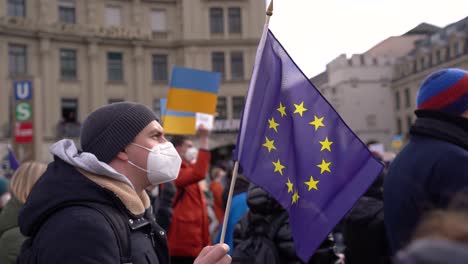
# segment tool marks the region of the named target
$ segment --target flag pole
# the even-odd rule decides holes
[[[231,207],[233,193],[235,184],[237,179],[238,173],[239,162],[237,160],[234,165],[233,171],[233,175],[231,181],[226,208],[224,217],[223,221],[222,230],[220,238],[220,243],[224,243],[225,239],[227,224]],[[268,8],[266,12],[266,20],[265,24],[268,25],[269,23],[270,18],[273,14],[273,0],[271,0]]]

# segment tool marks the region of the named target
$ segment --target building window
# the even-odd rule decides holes
[[[430,58],[429,56],[425,56],[423,59],[424,64],[423,68],[426,69],[429,67],[430,61],[429,63]]]
[[[411,106],[411,101],[410,90],[411,89],[407,88],[405,90],[405,104],[406,108],[410,108]]]
[[[166,32],[167,30],[167,21],[166,12],[163,10],[152,10],[151,13],[151,27],[153,32]]]
[[[232,80],[244,80],[244,68],[243,53],[241,52],[232,52],[231,55],[231,76]]]
[[[24,45],[14,44],[10,44],[9,47],[9,71],[10,75],[23,75],[27,74],[27,47]]]
[[[61,49],[60,52],[60,73],[61,79],[69,80],[73,80],[77,78],[77,61],[76,52],[75,50],[67,49]]]
[[[402,135],[402,122],[400,118],[397,118],[397,133],[398,135]]]
[[[228,10],[229,22],[229,32],[232,33],[241,33],[242,26],[241,19],[241,9],[237,7],[233,8],[229,8]]]
[[[123,57],[122,53],[110,52],[107,54],[108,76],[108,80],[111,81],[123,81]]]
[[[212,71],[215,72],[220,72],[222,76],[222,78],[225,78],[225,57],[223,52],[213,52],[212,55]]]
[[[62,23],[74,24],[76,23],[76,19],[75,2],[74,0],[60,0],[59,3],[59,21]]]
[[[153,110],[160,118],[162,121],[161,105],[161,99],[157,98],[153,100]]]
[[[105,10],[105,16],[106,26],[112,26],[119,27],[121,24],[121,9],[120,7],[112,6],[107,6]]]
[[[26,15],[25,0],[8,0],[8,16],[19,17],[25,17]]]
[[[222,33],[224,32],[224,28],[223,9],[221,8],[210,8],[210,29],[211,33]]]
[[[216,118],[219,120],[226,120],[227,118],[227,110],[226,97],[218,97],[217,102],[216,110],[217,114]]]
[[[395,92],[395,106],[396,110],[400,110],[401,105],[400,96],[399,92]]]
[[[62,99],[61,102],[62,116],[62,120],[65,122],[73,123],[77,122],[78,104],[78,100],[74,98],[71,99],[69,98],[65,99]]]
[[[441,50],[437,50],[435,53],[435,55],[434,59],[433,64],[436,65],[442,62],[441,55]]]
[[[407,116],[407,125],[408,133],[412,125],[412,120],[411,116]]]
[[[244,108],[245,100],[243,96],[234,96],[232,99],[233,110],[232,114],[232,118],[235,119],[240,119]]]
[[[168,62],[167,55],[153,55],[152,58],[152,62],[153,70],[152,74],[153,78],[153,81],[163,81],[168,80]]]
[[[368,127],[371,128],[376,127],[376,115],[374,114],[370,114],[372,115],[367,115],[366,118],[366,122]]]
[[[81,126],[77,119],[78,113],[78,100],[74,98],[68,98],[66,99],[61,99],[61,111],[62,119],[57,128],[57,137],[62,138],[67,137],[65,138],[75,137],[75,138],[80,136],[80,130]]]
[[[462,45],[461,46],[459,41],[458,41],[454,43],[454,54],[455,56],[459,56],[459,55],[463,54],[463,50]]]

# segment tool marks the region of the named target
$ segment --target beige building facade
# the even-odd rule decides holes
[[[420,86],[426,77],[431,73],[439,69],[455,67],[468,70],[468,17],[444,28],[426,37],[417,43],[414,49],[405,56],[400,58],[394,68],[392,87],[394,102],[395,119],[394,121],[397,133],[404,137],[408,136],[411,125],[417,117],[413,114],[417,107],[416,102],[417,94]]]
[[[391,121],[395,119],[394,105],[391,87],[393,68],[397,58],[407,53],[413,49],[416,41],[424,37],[425,32],[435,29],[431,27],[427,28],[425,23],[417,27],[402,36],[391,37],[376,45],[363,54],[355,54],[350,57],[342,54],[327,64],[326,71],[313,78],[312,81],[350,127],[363,142],[377,141],[384,144],[387,150],[391,147],[391,142],[396,132],[395,124]]]
[[[218,116],[215,127],[213,148],[234,143],[257,47],[264,21],[265,2],[254,0],[233,1],[199,0],[40,0],[35,1],[15,0],[2,0],[0,4],[0,126],[0,143],[15,143],[15,131],[13,126],[18,116],[13,87],[17,81],[31,81],[34,99],[32,105],[33,143],[28,145],[35,147],[19,151],[22,159],[32,158],[47,161],[52,158],[48,152],[48,146],[63,137],[78,139],[80,124],[93,109],[109,103],[125,100],[136,101],[151,107],[159,114],[160,98],[166,98],[172,65],[222,72],[223,77],[217,108]]]

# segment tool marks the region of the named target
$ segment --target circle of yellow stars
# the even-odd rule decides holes
[[[300,196],[298,190],[298,188],[294,188],[294,185],[288,176],[286,184],[287,188],[287,192],[292,194],[292,204],[298,203]],[[310,176],[309,180],[303,183],[307,186],[308,192],[313,190],[318,191],[319,189],[318,185],[320,181],[315,179],[313,176]],[[333,143],[328,137],[324,137],[326,138],[318,141],[321,146],[320,152],[326,151],[333,152],[331,147]],[[324,121],[324,117],[319,117],[316,115],[314,115],[314,119],[309,124],[314,127],[314,132],[321,128],[321,127],[325,127]],[[316,165],[320,170],[320,176],[326,172],[331,173],[330,167],[332,163],[322,159],[320,164]],[[302,118],[304,112],[309,111],[304,105],[304,101],[297,104],[294,103],[294,110],[293,115],[297,114]],[[262,146],[266,148],[270,154],[273,151],[277,151],[274,140],[269,138],[265,136],[265,141]],[[283,171],[286,167],[281,163],[280,159],[277,159],[277,162],[273,161],[272,163],[274,167],[274,173],[278,173],[283,176]],[[273,116],[271,119],[268,119],[268,128],[273,130],[278,134],[278,128],[280,125]],[[286,107],[280,101],[279,106],[276,110],[280,113],[281,117],[282,118],[287,116]]]

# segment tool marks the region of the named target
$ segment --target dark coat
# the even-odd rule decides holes
[[[391,263],[391,260],[384,222],[383,182],[387,171],[385,169],[377,178],[374,182],[343,219],[341,223],[343,228],[343,232],[345,248],[346,264],[378,264]]]
[[[448,115],[437,111],[419,110],[415,112],[418,118],[410,130],[411,140],[397,156],[391,165],[384,184],[384,208],[386,229],[392,251],[395,252],[408,242],[423,213],[436,208],[445,208],[455,193],[468,186],[468,119],[461,117]]]
[[[134,215],[127,209],[115,193],[100,186],[82,174],[75,168],[56,157],[54,162],[49,165],[45,173],[34,186],[20,214],[19,221],[21,232],[27,236],[35,235],[30,250],[32,257],[29,262],[20,260],[19,263],[93,263],[120,263],[120,254],[115,233],[103,215],[94,209],[81,206],[72,206],[59,210],[45,219],[49,213],[65,203],[90,201],[116,208],[123,216],[128,217],[129,222],[143,218],[150,222],[154,220],[152,216],[151,208],[141,215]],[[153,231],[150,224],[132,230],[130,239],[133,263],[169,263],[168,251],[165,234],[153,221]],[[156,233],[153,237],[151,233]]]
[[[275,219],[280,218],[282,214],[287,214],[287,210],[286,212],[277,201],[261,188],[251,184],[248,191],[247,202],[249,208],[249,212],[243,216],[236,226],[234,232],[234,246],[235,246],[247,239],[253,230],[263,227],[268,219]],[[289,264],[298,264],[303,262],[297,257],[291,229],[289,223],[289,217],[286,217],[284,221],[280,224],[273,241],[277,248],[280,260],[280,263]],[[308,263],[315,264],[332,263],[338,259],[333,254],[331,241],[329,239],[325,239],[315,253],[311,258]]]
[[[246,240],[250,235],[249,230],[255,229],[255,227],[263,225],[265,220],[272,217],[279,217],[280,214],[287,213],[277,202],[262,189],[254,185],[251,185],[248,190],[247,203],[249,207],[249,211],[237,224],[234,231],[234,247],[244,240]],[[286,264],[301,263],[301,262],[296,255],[292,234],[289,224],[289,218],[286,218],[275,233],[276,235],[273,242],[277,246],[278,252],[281,262]]]
[[[23,204],[13,196],[12,196],[0,214],[0,263],[5,264],[14,263],[20,251],[22,244],[26,238],[21,234],[19,229],[17,220],[19,212]]]

